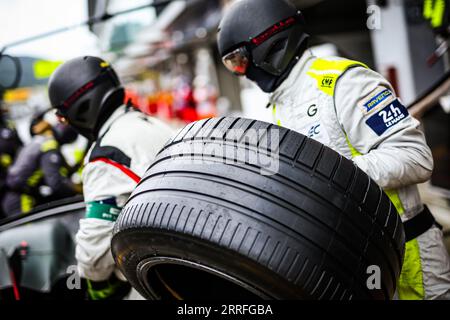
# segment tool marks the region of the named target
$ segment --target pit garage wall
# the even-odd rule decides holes
[[[406,105],[411,103],[433,83],[439,79],[444,73],[444,65],[441,61],[431,68],[426,63],[427,59],[434,51],[436,47],[434,36],[430,28],[422,18],[421,0],[367,0],[369,17],[368,26],[371,30],[371,36],[376,69],[394,83],[397,83],[398,94]],[[389,70],[395,70],[397,80]]]

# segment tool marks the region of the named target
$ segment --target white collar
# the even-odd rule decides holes
[[[102,126],[100,130],[98,135],[99,137],[103,136],[113,123],[114,122],[119,118],[126,113],[126,110],[127,106],[126,105],[122,105],[113,112],[113,113],[108,119]]]

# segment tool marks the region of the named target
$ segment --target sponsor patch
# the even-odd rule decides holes
[[[366,121],[366,123],[379,137],[383,134],[390,128],[394,126],[405,119],[409,116],[408,110],[402,105],[398,99],[397,99],[383,109],[375,114]]]
[[[312,126],[311,127],[308,132],[308,136],[309,138],[313,138],[315,136],[319,135],[321,132],[321,125],[320,123]]]
[[[320,122],[318,123],[311,123],[305,127],[302,131],[298,132],[302,133],[308,137],[320,142],[323,144],[328,145],[330,142],[329,134],[328,133],[324,126]]]
[[[377,94],[375,97],[373,97],[363,105],[366,112],[368,113],[372,110],[376,108],[378,106],[383,102],[387,100],[388,98],[393,96],[392,92],[389,90],[385,89]]]

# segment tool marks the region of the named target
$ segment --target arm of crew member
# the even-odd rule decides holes
[[[65,165],[65,162],[61,153],[57,150],[53,150],[45,153],[41,157],[40,162],[40,166],[43,172],[45,184],[52,189],[53,193],[58,195],[62,197],[68,197],[76,194],[75,186],[68,176],[68,170]]]
[[[335,99],[336,112],[340,123],[347,136],[349,141],[361,155],[354,157],[354,162],[384,189],[393,189],[424,182],[430,178],[433,168],[433,160],[431,151],[426,142],[424,134],[419,127],[421,123],[410,115],[395,94],[391,86],[380,74],[368,69],[358,67],[348,71],[337,83]]]
[[[103,281],[108,279],[115,270],[115,264],[110,248],[114,223],[122,207],[132,191],[135,187],[136,183],[118,169],[111,165],[103,162],[93,162],[86,165],[83,171],[83,177],[84,197],[86,204],[86,218],[80,220],[80,228],[76,235],[76,257],[78,264],[79,275],[93,281]]]

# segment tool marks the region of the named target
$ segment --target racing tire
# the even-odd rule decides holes
[[[203,120],[189,124],[164,146],[125,205],[114,227],[112,250],[117,265],[135,289],[148,299],[216,300],[221,299],[282,299],[367,300],[376,299],[387,300],[393,297],[403,261],[405,236],[401,220],[394,206],[381,188],[351,161],[318,142],[293,131],[257,120],[225,117]],[[264,160],[252,161],[256,155]]]

